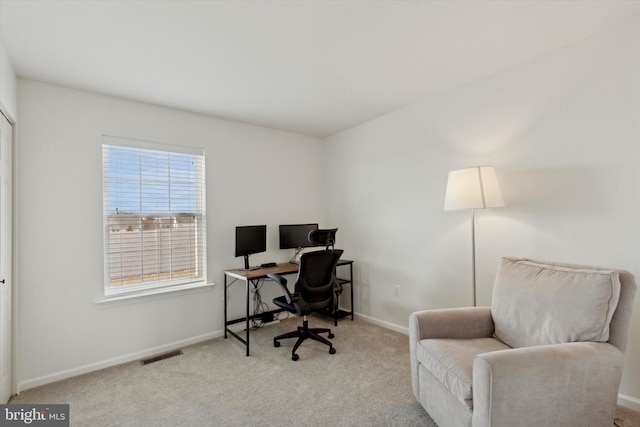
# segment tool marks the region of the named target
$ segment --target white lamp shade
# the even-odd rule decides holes
[[[444,210],[475,209],[479,209],[491,207],[503,207],[504,203],[494,168],[481,166],[469,168],[461,169],[449,172],[446,190],[444,206]]]

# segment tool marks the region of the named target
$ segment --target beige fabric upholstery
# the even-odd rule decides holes
[[[618,272],[612,270],[576,269],[512,258],[503,258],[493,287],[492,313],[496,337],[512,347],[519,347],[569,342],[588,341],[606,342],[609,338],[609,325],[619,299],[620,285]]]
[[[492,351],[502,350],[510,348],[495,338],[475,338],[462,340],[458,339],[437,339],[423,340],[417,350],[417,358],[444,386],[447,390],[472,410],[472,369],[475,356]]]
[[[539,342],[516,336],[515,342],[527,344],[513,348],[495,338],[502,331],[494,323],[493,313],[504,309],[509,300],[499,290],[502,307],[481,307],[423,311],[411,314],[409,322],[411,369],[414,395],[440,427],[453,426],[575,426],[579,425],[612,426],[628,335],[636,285],[633,275],[624,271],[523,259],[507,258],[502,261],[496,281],[496,287],[507,287],[507,294],[515,289],[514,299],[521,298],[526,289],[522,284],[536,288],[528,296],[528,303],[542,311],[538,298],[555,308],[541,312],[540,318],[547,322],[543,328],[527,325],[519,330],[522,334],[532,333]],[[571,311],[577,299],[582,308],[597,311],[597,317]],[[508,334],[517,334],[520,320],[517,313],[508,313],[501,321],[508,319],[517,327]],[[570,288],[574,294],[582,294],[572,299],[563,294]],[[549,293],[559,295],[555,299],[549,297]],[[611,303],[617,296],[617,305]]]

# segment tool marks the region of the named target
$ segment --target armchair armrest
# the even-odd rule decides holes
[[[473,361],[473,426],[519,425],[525,419],[528,425],[540,425],[569,426],[584,425],[587,420],[590,425],[611,425],[614,419],[617,395],[623,368],[624,354],[610,343],[578,342],[572,343],[528,347],[492,352],[479,355]]]
[[[418,376],[417,345],[420,340],[432,338],[449,338],[466,339],[491,337],[495,330],[490,307],[467,307],[450,309],[428,310],[411,313],[409,320],[409,331],[410,357],[413,391],[416,398],[420,402],[419,393]]]
[[[461,308],[430,310],[415,312],[410,315],[409,322],[410,337],[414,338],[418,341],[423,339],[434,338],[442,338],[465,339],[491,337],[494,332],[494,326],[491,314],[490,307],[466,307]]]

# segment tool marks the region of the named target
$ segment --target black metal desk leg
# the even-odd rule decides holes
[[[336,298],[336,302],[335,307],[333,307],[334,326],[337,326],[338,322],[338,317],[340,309],[339,302],[339,295],[336,293],[334,293],[334,294]]]
[[[351,320],[354,320],[354,299],[353,290],[354,286],[353,275],[353,264],[352,262],[349,266],[350,276],[350,292],[351,296],[350,300],[351,304]]]
[[[249,350],[250,328],[250,318],[249,320],[250,314],[249,315],[250,305],[250,280],[247,279],[246,282],[246,356],[249,356]]]
[[[227,276],[225,273],[224,278],[224,337],[226,340],[227,336],[227,286]]]

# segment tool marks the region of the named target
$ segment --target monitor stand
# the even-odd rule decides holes
[[[301,253],[304,248],[300,247],[295,249],[295,252],[291,259],[290,258],[289,262],[295,264],[299,264],[299,260]]]
[[[244,255],[244,268],[238,270],[246,271],[250,271],[259,269],[261,267],[250,267],[249,264],[249,255]]]

